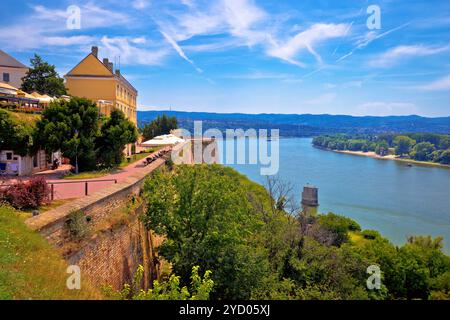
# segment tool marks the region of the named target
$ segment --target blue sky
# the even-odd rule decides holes
[[[450,1],[411,1],[388,0],[381,1],[291,0],[170,0],[36,1],[2,0],[2,12],[0,22],[0,48],[26,63],[35,51],[55,66],[62,75],[69,70],[89,52],[92,45],[99,46],[99,56],[120,62],[121,71],[139,91],[139,110],[164,109],[195,111],[262,113],[294,113],[370,115],[396,115],[417,114],[427,116],[450,116]],[[81,29],[67,29],[68,10],[69,5],[79,6],[81,14]],[[381,29],[369,29],[366,22],[371,15],[366,9],[371,5],[377,5],[381,11]]]

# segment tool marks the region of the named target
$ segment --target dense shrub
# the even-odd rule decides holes
[[[24,182],[25,181],[19,181],[13,185],[6,188],[0,190],[0,199],[3,201],[8,203],[17,209],[35,209],[47,202],[49,200],[50,190],[47,184],[45,179],[41,177],[37,177]]]

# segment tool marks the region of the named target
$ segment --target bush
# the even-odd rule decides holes
[[[89,216],[86,217],[83,212],[79,211],[72,211],[69,215],[67,220],[65,222],[65,228],[66,234],[68,238],[74,240],[78,240],[82,239],[87,236],[90,232],[90,228],[89,223],[91,221],[91,217]]]
[[[45,203],[49,200],[50,191],[45,179],[41,177],[37,177],[25,182],[21,181],[0,191],[0,199],[8,203],[12,206],[17,209],[35,209],[39,207]]]
[[[368,229],[370,230],[365,230],[361,233],[365,239],[373,240],[381,237],[380,233],[378,231],[372,230]]]
[[[335,239],[332,244],[339,247],[343,243],[348,241],[348,231],[360,231],[361,229],[358,223],[349,218],[337,215],[333,213],[329,213],[326,215],[319,215],[318,220],[319,225],[323,227],[335,235]]]

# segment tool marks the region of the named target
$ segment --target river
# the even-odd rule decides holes
[[[280,138],[280,157],[279,178],[293,183],[299,202],[302,188],[307,182],[319,187],[319,211],[323,213],[332,212],[350,217],[357,221],[363,229],[374,229],[398,245],[404,244],[408,235],[421,235],[444,236],[445,252],[450,253],[450,169],[415,165],[408,167],[405,163],[389,160],[380,160],[367,157],[344,154],[314,148],[311,143],[312,139],[304,138]],[[266,177],[260,175],[259,165],[229,165],[252,180],[264,185]]]

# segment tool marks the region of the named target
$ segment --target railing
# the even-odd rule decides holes
[[[89,183],[104,182],[113,182],[117,185],[117,179],[99,179],[95,180],[85,180],[67,181],[47,182],[47,185],[50,185],[50,197],[52,202],[54,199],[55,192],[54,187],[54,185],[85,183],[85,186],[84,190],[85,196],[87,196],[89,192],[89,188],[88,187]],[[0,182],[0,187],[11,187],[15,185],[13,184],[1,184]]]
[[[97,180],[87,180],[67,181],[49,182],[46,184],[50,185],[51,193],[51,199],[53,202],[54,198],[54,185],[65,184],[85,183],[85,196],[89,195],[88,194],[88,187],[89,183],[102,182],[115,182],[113,183],[117,184],[117,179],[99,179]]]

